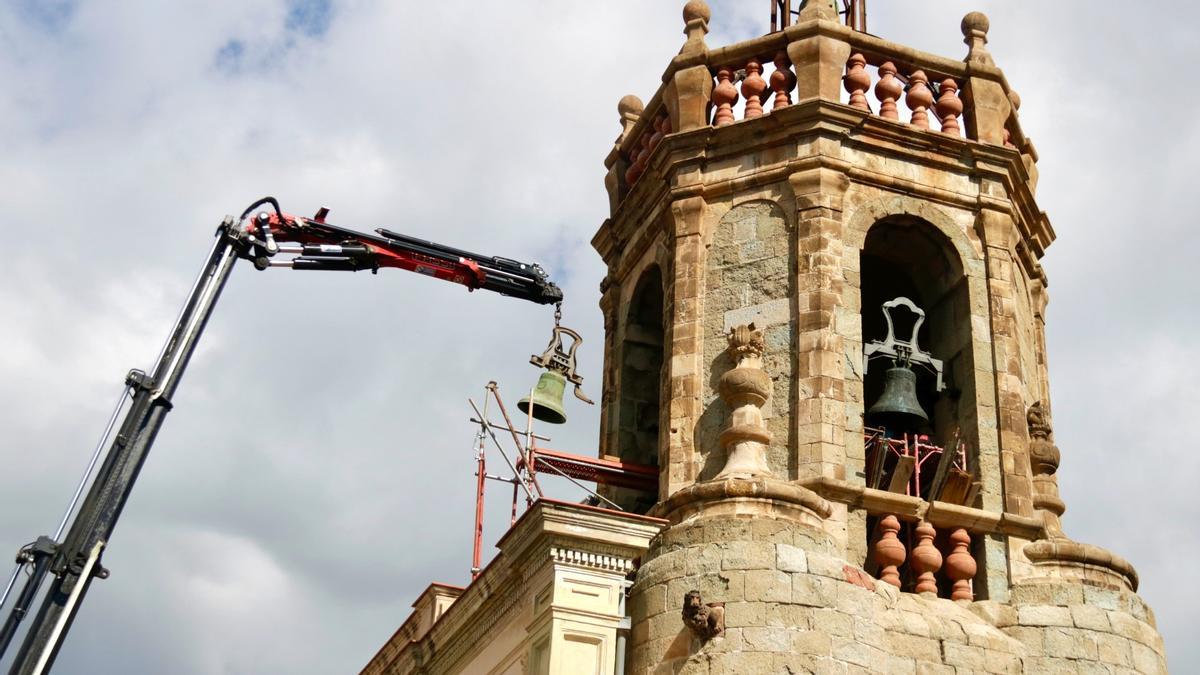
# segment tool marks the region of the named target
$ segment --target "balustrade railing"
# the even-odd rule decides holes
[[[874,537],[870,545],[869,564],[877,568],[876,576],[882,581],[905,591],[969,601],[974,598],[973,579],[977,571],[977,564],[970,550],[971,534],[966,527],[957,526],[946,528],[940,533],[930,521],[902,522],[894,513],[871,516],[875,522]]]
[[[631,115],[622,100],[623,132],[608,160],[614,204],[619,203],[645,173],[655,152],[667,136],[703,128],[718,128],[765,117],[791,106],[819,99],[838,103],[924,131],[1016,148],[1022,155],[1033,181],[1036,153],[1021,129],[1017,113],[1021,101],[986,51],[987,18],[974,12],[963,20],[963,33],[970,50],[965,62],[922,52],[849,28],[813,13],[784,30],[712,50],[703,43],[710,12],[705,4],[692,1],[685,10],[687,43],[663,76],[663,84],[645,106]],[[841,69],[844,98],[835,95],[822,68]],[[823,61],[838,53],[847,61],[830,64]],[[819,63],[809,63],[808,55],[815,56]],[[804,68],[793,66],[796,57]]]

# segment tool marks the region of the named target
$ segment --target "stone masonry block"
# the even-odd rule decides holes
[[[1039,605],[1018,607],[1018,620],[1021,625],[1030,626],[1073,626],[1070,608]]]
[[[832,648],[832,641],[831,636],[821,630],[811,630],[809,631],[795,631],[791,633],[791,649],[794,653],[819,656],[830,656]]]
[[[835,659],[869,669],[883,661],[884,653],[878,649],[862,643],[852,638],[834,638],[832,642],[832,655]]]
[[[1046,630],[1045,641],[1047,653],[1062,658],[1068,658],[1094,660],[1098,659],[1098,651],[1095,637],[1093,632],[1079,629],[1051,627]]]
[[[987,652],[980,648],[947,641],[943,645],[945,663],[959,667],[963,667],[980,671],[986,670],[989,656]]]
[[[779,570],[785,572],[793,572],[804,573],[808,572],[808,567],[806,555],[804,550],[789,544],[776,544],[776,565]]]
[[[1113,635],[1102,635],[1097,638],[1098,659],[1103,662],[1120,666],[1127,667],[1132,666],[1132,653],[1130,641],[1122,637]]]
[[[791,601],[802,605],[825,608],[834,608],[837,602],[839,582],[827,577],[814,576],[810,574],[794,574],[791,578]]]
[[[725,604],[725,621],[727,627],[761,626],[765,624],[765,605],[761,603],[740,601],[741,602],[729,602]]]
[[[725,546],[721,561],[721,569],[728,570],[769,570],[775,568],[775,546],[771,544],[751,541],[734,541]]]
[[[750,570],[745,573],[745,597],[747,601],[787,602],[792,599],[792,577],[787,573],[772,569]]]
[[[742,639],[746,650],[758,652],[781,652],[785,653],[791,651],[792,643],[792,631],[783,627],[747,627],[742,630]]]
[[[1085,605],[1070,607],[1073,621],[1075,626],[1079,628],[1098,631],[1111,632],[1112,628],[1106,611],[1097,607]]]
[[[843,569],[847,561],[840,558],[818,554],[810,554],[807,556],[808,570],[811,574],[837,579],[840,580],[844,579],[844,574]]]

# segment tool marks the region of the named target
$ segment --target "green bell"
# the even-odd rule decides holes
[[[885,374],[884,391],[867,413],[868,422],[895,431],[913,431],[916,426],[929,421],[928,416],[922,408],[918,400],[916,390],[916,375],[908,366],[898,365],[887,370]]]
[[[567,418],[563,406],[563,399],[566,383],[566,379],[563,374],[553,371],[545,371],[540,376],[531,398],[527,397],[521,399],[517,404],[518,409],[538,420],[553,424],[564,424]]]

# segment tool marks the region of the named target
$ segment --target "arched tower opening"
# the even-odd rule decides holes
[[[862,336],[865,345],[887,337],[887,324],[882,305],[899,297],[906,297],[926,313],[916,338],[918,347],[943,363],[944,388],[938,392],[934,372],[915,364],[917,402],[929,417],[928,423],[915,423],[912,429],[924,442],[952,450],[975,447],[977,423],[973,377],[972,322],[967,281],[960,258],[948,238],[927,222],[910,216],[896,216],[883,219],[870,228],[860,255]],[[863,383],[864,414],[883,397],[890,364],[888,358],[874,358],[868,364]],[[908,340],[919,317],[901,305],[891,309],[895,337]],[[911,490],[925,496],[934,476],[933,465],[925,465]],[[967,463],[974,463],[973,452],[967,452]],[[878,487],[888,488],[885,477]],[[872,424],[868,413],[867,426]]]
[[[664,349],[664,297],[662,273],[658,265],[652,265],[641,274],[630,299],[620,348],[621,360],[617,413],[618,419],[617,454],[622,461],[659,467],[660,421],[663,381]],[[613,500],[627,510],[644,513],[654,504],[658,495],[617,488]]]

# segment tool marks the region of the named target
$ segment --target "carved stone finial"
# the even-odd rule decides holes
[[[685,594],[682,609],[682,618],[684,623],[700,640],[704,641],[723,636],[725,627],[723,603],[711,603],[705,604],[698,590],[692,590]]]
[[[622,97],[618,103],[617,109],[620,116],[620,121],[622,125],[622,141],[630,133],[636,124],[644,110],[644,105],[640,98],[632,94],[629,94]]]
[[[703,52],[708,50],[703,37],[709,32],[708,23],[711,18],[711,9],[705,0],[688,0],[683,9],[682,14],[685,25],[684,33],[688,37],[680,52],[682,54],[687,54]]]
[[[740,367],[742,360],[753,357],[761,357],[765,351],[765,343],[762,332],[756,328],[754,322],[747,325],[735,326],[728,335],[728,350],[735,361]]]
[[[728,353],[737,366],[721,376],[718,387],[722,399],[731,409],[730,426],[719,435],[719,442],[727,451],[726,465],[715,478],[754,478],[772,476],[766,458],[766,449],[773,439],[766,427],[761,409],[769,398],[772,386],[771,378],[763,369],[762,356],[766,348],[762,333],[752,324],[736,326],[729,335]]]
[[[1030,440],[1028,448],[1033,476],[1033,492],[1032,499],[1034,508],[1042,513],[1047,535],[1052,539],[1065,537],[1061,523],[1061,517],[1066,507],[1059,494],[1056,475],[1061,459],[1060,451],[1052,440],[1052,426],[1041,401],[1037,401],[1028,408],[1027,418]]]
[[[988,41],[987,34],[990,27],[990,22],[987,16],[980,12],[970,12],[962,19],[961,28],[965,43],[968,47],[967,61],[971,61],[992,64],[992,58],[986,47]]]

